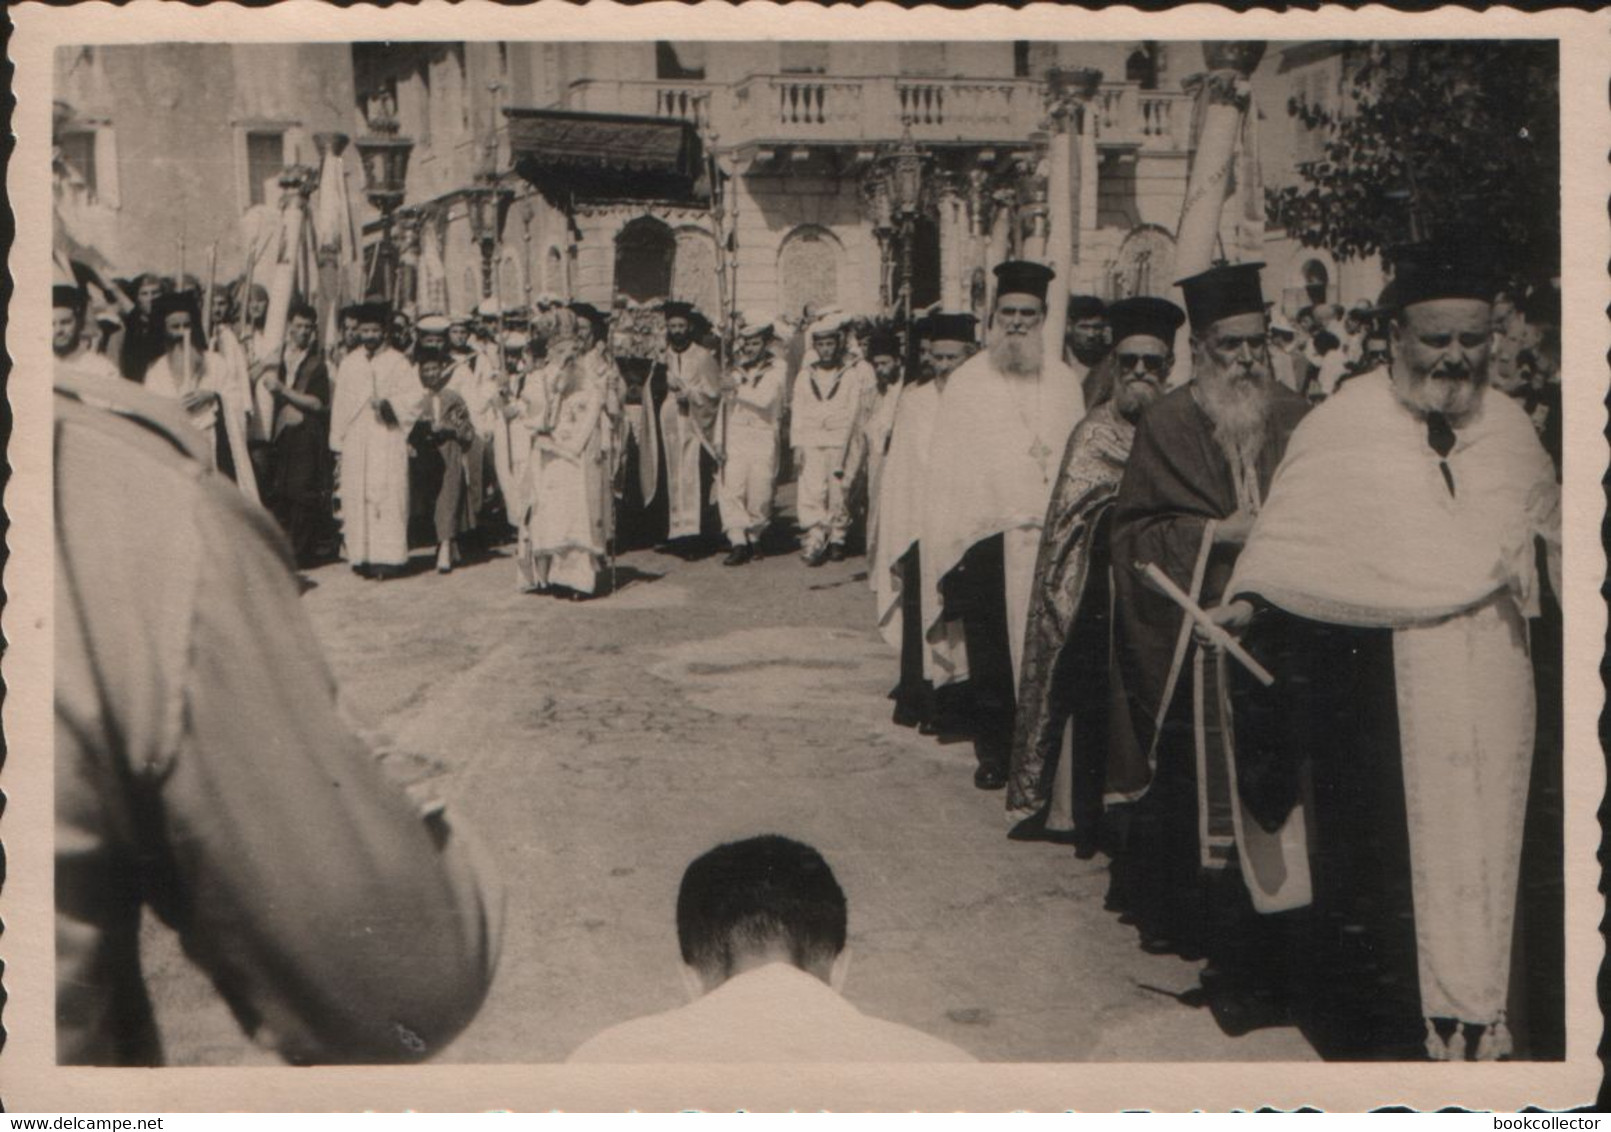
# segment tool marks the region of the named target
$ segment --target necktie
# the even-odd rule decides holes
[[[1446,416],[1439,412],[1429,412],[1427,416],[1427,442],[1440,458],[1439,466],[1451,497],[1456,494],[1453,478],[1446,459],[1455,445],[1455,433]]]

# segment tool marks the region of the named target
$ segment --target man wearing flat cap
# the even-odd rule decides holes
[[[720,367],[714,352],[697,341],[697,330],[706,321],[690,303],[672,300],[664,305],[666,351],[662,362],[666,395],[659,412],[666,466],[666,490],[669,515],[668,540],[697,539],[702,533],[702,519],[716,472],[716,423],[720,405]]]
[[[1091,856],[1099,845],[1107,753],[1111,645],[1109,532],[1111,513],[1142,411],[1164,395],[1174,364],[1173,343],[1186,315],[1174,304],[1161,298],[1138,296],[1118,301],[1105,311],[1113,331],[1116,386],[1111,397],[1088,412],[1069,438],[1044,524],[1030,604],[1007,798],[1008,811],[1017,821],[1010,837],[1075,844],[1082,856]]]
[[[1106,795],[1123,838],[1110,901],[1134,917],[1147,951],[1209,958],[1202,982],[1217,1020],[1229,1033],[1286,1020],[1282,976],[1273,962],[1261,969],[1269,980],[1255,983],[1247,953],[1260,932],[1278,930],[1254,915],[1300,908],[1308,902],[1308,875],[1303,869],[1301,816],[1271,835],[1235,810],[1224,655],[1198,646],[1184,610],[1148,581],[1141,568],[1153,565],[1194,601],[1205,607],[1217,604],[1306,402],[1273,379],[1259,263],[1218,265],[1181,282],[1191,329],[1192,380],[1160,398],[1141,415],[1113,509],[1111,549],[1117,711],[1111,713]],[[1288,851],[1297,858],[1283,869]]]
[[[786,360],[773,353],[773,321],[765,315],[750,313],[742,316],[735,334],[735,358],[724,377],[720,451],[723,457],[718,492],[722,525],[731,548],[723,564],[740,567],[756,558],[758,543],[771,518],[778,465],[778,434],[787,377]]]
[[[336,377],[330,427],[330,447],[341,456],[341,487],[344,554],[353,569],[365,577],[382,579],[398,575],[408,560],[408,435],[415,421],[420,397],[418,378],[406,357],[387,343],[392,314],[387,303],[373,300],[357,307],[359,347],[345,356]]]
[[[1079,379],[1059,357],[1047,357],[1043,333],[1052,268],[1029,261],[1009,261],[996,266],[997,294],[986,349],[955,371],[939,404],[932,441],[930,486],[923,527],[922,569],[925,598],[934,598],[925,632],[930,645],[944,649],[945,621],[961,618],[966,636],[966,659],[938,654],[938,688],[967,682],[978,766],[973,781],[982,790],[1005,786],[1019,665],[1036,553],[1060,453],[1085,407]]]
[[[796,454],[796,507],[803,538],[802,558],[808,566],[818,567],[826,560],[843,561],[848,514],[844,506],[844,481],[837,475],[864,392],[874,381],[864,363],[850,359],[846,349],[849,319],[840,311],[828,311],[817,318],[807,330],[814,358],[803,366],[794,383],[790,419],[790,442]]]
[[[1295,805],[1306,760],[1314,798],[1316,1043],[1325,1057],[1491,1059],[1512,1054],[1511,944],[1535,727],[1534,673],[1528,653],[1528,619],[1539,615],[1543,576],[1559,594],[1560,494],[1550,461],[1521,407],[1488,389],[1494,276],[1480,260],[1481,241],[1451,236],[1400,251],[1391,288],[1391,362],[1355,378],[1311,415],[1295,434],[1215,616],[1278,676],[1268,693],[1249,687],[1239,699],[1238,748],[1253,777],[1242,785],[1260,823],[1275,824]]]

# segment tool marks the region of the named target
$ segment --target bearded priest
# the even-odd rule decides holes
[[[1274,380],[1258,263],[1217,266],[1180,282],[1191,328],[1192,377],[1142,413],[1113,510],[1111,545],[1117,709],[1110,720],[1107,802],[1124,806],[1114,815],[1123,833],[1110,902],[1136,921],[1148,952],[1209,958],[1202,982],[1221,1027],[1232,1033],[1284,1020],[1287,997],[1275,946],[1260,935],[1283,929],[1254,915],[1304,907],[1309,899],[1301,809],[1276,833],[1266,833],[1236,808],[1224,654],[1198,647],[1183,608],[1148,584],[1140,567],[1153,564],[1202,607],[1217,605],[1307,401]],[[1269,977],[1253,985],[1245,977],[1254,969]]]
[[[1041,532],[1060,456],[1085,407],[1079,377],[1054,354],[1047,358],[1043,333],[1052,268],[1032,261],[1009,261],[996,266],[997,292],[986,349],[954,372],[938,405],[930,449],[930,477],[921,536],[925,634],[931,649],[943,650],[936,685],[970,682],[977,767],[973,782],[981,789],[1004,788],[1015,718],[1016,683]],[[958,664],[956,650],[947,650],[947,622],[962,621],[966,642],[966,665]]]

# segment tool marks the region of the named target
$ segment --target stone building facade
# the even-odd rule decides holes
[[[1042,153],[1048,71],[1096,70],[1080,133],[1079,247],[1073,289],[1107,296],[1170,291],[1174,237],[1186,185],[1193,104],[1181,81],[1203,65],[1197,44],[999,42],[419,43],[256,45],[181,44],[63,49],[57,60],[57,140],[65,160],[82,167],[107,258],[128,270],[174,271],[181,231],[194,258],[216,240],[221,278],[240,271],[239,216],[254,204],[275,202],[275,163],[314,162],[312,135],[336,131],[358,141],[385,115],[413,145],[401,207],[389,227],[418,308],[466,310],[494,292],[511,307],[542,293],[605,304],[678,297],[715,310],[721,266],[732,306],[796,315],[808,304],[871,314],[890,307],[902,286],[896,247],[909,247],[912,306],[982,307],[988,296],[987,266],[1012,249],[1037,209],[1033,174]],[[1284,110],[1290,93],[1341,89],[1346,52],[1338,45],[1273,45],[1255,76],[1266,181],[1280,184],[1311,145]],[[1373,294],[1380,277],[1373,265],[1340,265],[1270,233],[1268,258],[1289,310],[1313,292],[1318,271],[1335,298]],[[921,164],[921,183],[907,227],[889,217],[887,171],[904,143]],[[640,123],[665,123],[691,163],[681,179],[633,162],[664,140],[639,129]],[[577,154],[521,147],[519,119],[571,126]],[[348,192],[371,246],[389,230],[365,198],[363,170],[349,149]],[[646,137],[644,154],[588,144],[591,122]],[[496,193],[496,224],[475,226],[476,194]]]

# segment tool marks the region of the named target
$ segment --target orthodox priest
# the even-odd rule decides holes
[[[935,419],[922,538],[922,570],[929,644],[944,645],[946,620],[961,619],[966,637],[966,663],[959,667],[954,653],[936,659],[942,666],[936,686],[968,682],[978,766],[973,780],[980,789],[1001,789],[1006,783],[1015,704],[1015,687],[1037,551],[1057,460],[1084,408],[1080,381],[1055,353],[1048,358],[1043,332],[1052,268],[1030,261],[1009,261],[996,266],[997,293],[987,351],[972,358],[951,377]]]
[[[717,468],[715,430],[721,401],[720,368],[716,354],[696,340],[698,329],[705,321],[691,303],[671,301],[664,304],[666,351],[659,365],[666,392],[659,412],[666,469],[665,489],[669,513],[668,538],[672,544],[700,537],[706,500],[710,497]]]
[[[1548,579],[1559,594],[1560,496],[1551,461],[1517,403],[1488,389],[1493,277],[1476,257],[1480,242],[1451,240],[1401,251],[1390,288],[1392,361],[1351,381],[1296,432],[1215,618],[1268,661],[1280,682],[1239,696],[1238,746],[1247,767],[1241,793],[1267,828],[1282,821],[1297,795],[1306,754],[1314,801],[1316,1044],[1327,1057],[1482,1060],[1510,1055],[1510,960],[1524,819],[1535,744],[1535,685],[1528,649],[1528,619],[1541,613],[1535,542],[1542,541]]]
[[[878,534],[869,556],[869,570],[874,576],[877,619],[883,639],[900,650],[900,679],[891,697],[895,700],[894,723],[933,735],[941,731],[934,691],[934,652],[923,639],[930,597],[922,582],[922,529],[931,482],[930,458],[934,425],[942,395],[953,372],[973,355],[976,320],[973,315],[937,312],[924,317],[912,327],[920,360],[899,397],[880,484]],[[942,629],[948,654],[961,651],[961,627],[952,621]]]
[[[1113,510],[1111,539],[1116,697],[1121,708],[1111,713],[1106,791],[1109,803],[1135,803],[1116,814],[1122,843],[1109,902],[1135,918],[1145,951],[1209,957],[1203,985],[1221,1026],[1231,1033],[1285,1019],[1286,986],[1275,958],[1280,948],[1259,935],[1285,929],[1253,915],[1303,907],[1309,897],[1300,812],[1276,834],[1267,834],[1234,807],[1235,768],[1230,756],[1224,656],[1194,646],[1191,622],[1170,598],[1148,586],[1140,567],[1153,564],[1201,606],[1217,604],[1306,402],[1273,379],[1258,263],[1217,266],[1181,282],[1191,327],[1193,378],[1158,401],[1140,419]],[[1257,967],[1269,977],[1258,984],[1243,974]],[[1227,865],[1237,859],[1247,886]]]
[[[358,310],[358,348],[346,355],[336,376],[331,420],[330,447],[341,456],[341,485],[345,555],[354,570],[365,577],[382,579],[399,575],[408,560],[408,439],[421,397],[418,379],[405,356],[386,344],[391,315],[386,302],[363,303]]]
[[[1066,447],[1042,533],[1028,617],[1007,802],[1010,814],[1019,820],[1009,835],[1017,840],[1045,840],[1074,844],[1082,857],[1092,856],[1098,847],[1107,754],[1111,648],[1109,518],[1142,411],[1163,395],[1174,366],[1173,342],[1186,314],[1162,298],[1139,296],[1118,301],[1105,311],[1112,328],[1117,385],[1111,398],[1092,408],[1076,427]]]

